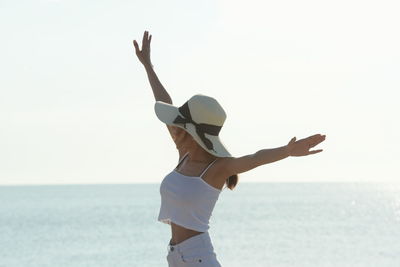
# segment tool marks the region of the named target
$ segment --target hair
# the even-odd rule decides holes
[[[237,184],[238,180],[238,175],[236,174],[231,176],[226,180],[225,186],[226,185],[225,187],[230,188],[228,189],[233,190]]]

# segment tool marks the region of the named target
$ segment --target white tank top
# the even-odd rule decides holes
[[[212,186],[202,179],[202,176],[217,159],[210,163],[200,176],[186,176],[176,171],[176,168],[164,178],[160,185],[161,205],[158,218],[158,221],[168,224],[174,223],[182,226],[186,228],[201,232],[206,232],[209,228],[209,220],[217,200],[221,191],[218,189]],[[187,152],[178,164],[179,165],[185,159],[188,153]]]

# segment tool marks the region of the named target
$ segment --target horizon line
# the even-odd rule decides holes
[[[161,182],[142,182],[120,183],[38,183],[4,184],[0,184],[0,187],[12,186],[16,187],[19,186],[78,186],[83,185],[81,186],[90,185],[136,185],[140,184],[144,185],[149,184],[160,184]],[[372,183],[381,184],[400,184],[400,181],[344,181],[334,181],[329,181],[243,181],[239,182],[248,184],[255,183],[353,183],[368,184]]]

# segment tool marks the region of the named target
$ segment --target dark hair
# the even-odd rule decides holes
[[[233,190],[237,184],[238,180],[238,175],[236,174],[231,176],[226,180],[225,186],[226,185],[225,187],[230,188],[228,189]]]

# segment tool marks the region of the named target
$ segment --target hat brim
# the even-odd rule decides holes
[[[205,137],[211,141],[213,145],[213,150],[209,150],[205,145],[201,139],[196,132],[196,128],[193,124],[189,123],[186,124],[186,128],[181,124],[177,124],[173,122],[178,115],[184,116],[179,112],[179,109],[171,104],[160,101],[156,101],[154,108],[157,116],[159,120],[165,123],[165,124],[175,126],[183,129],[190,134],[199,145],[205,150],[211,154],[217,157],[233,157],[226,148],[218,136],[210,135],[205,132]]]

